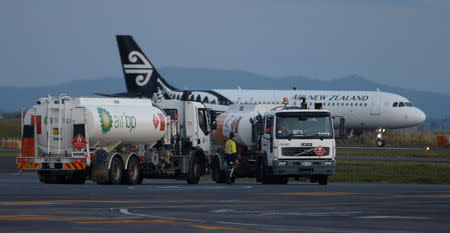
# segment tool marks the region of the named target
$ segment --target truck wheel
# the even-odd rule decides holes
[[[123,176],[123,166],[121,161],[119,157],[117,156],[115,156],[112,161],[111,166],[111,167],[109,170],[109,176],[111,184],[121,184],[121,183]]]
[[[219,159],[215,158],[214,161],[214,165],[212,170],[212,174],[213,180],[217,183],[225,183],[226,179],[226,175],[225,172],[221,171],[220,168],[220,164]]]
[[[273,183],[273,181],[272,177],[266,175],[264,171],[266,170],[266,166],[262,160],[261,159],[257,162],[259,182],[261,182],[263,184],[269,184]]]
[[[125,173],[124,182],[125,180],[126,184],[133,185],[138,184],[141,176],[141,170],[139,165],[139,161],[134,157],[131,157],[129,161],[128,168]]]
[[[287,184],[289,180],[289,176],[281,176],[279,177],[278,178],[278,183],[281,184]]]
[[[188,184],[198,184],[200,179],[201,173],[201,167],[200,160],[198,156],[195,156],[195,157],[190,167],[190,175],[186,180]]]
[[[39,175],[40,181],[46,184],[65,184],[69,182],[69,181],[66,176],[60,174],[60,173],[49,171],[41,171],[43,172],[39,172]]]
[[[68,183],[73,184],[84,184],[86,180],[86,174],[84,172],[80,171],[76,172],[74,172],[70,177],[70,179]]]
[[[322,175],[318,177],[318,181],[320,185],[327,185],[328,181],[328,176],[326,175]]]

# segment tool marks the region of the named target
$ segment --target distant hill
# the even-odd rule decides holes
[[[450,95],[437,93],[411,90],[381,84],[367,80],[357,75],[353,75],[328,81],[318,80],[300,76],[281,77],[277,78],[236,70],[221,70],[197,68],[186,68],[170,67],[160,69],[161,75],[171,84],[180,89],[234,89],[238,88],[247,89],[271,89],[288,90],[294,87],[300,90],[361,90],[374,91],[378,88],[381,91],[394,93],[404,96],[426,113],[429,120],[449,118],[450,114]],[[49,94],[56,95],[63,93],[73,96],[94,96],[93,92],[110,93],[117,93],[126,91],[124,79],[115,77],[117,78],[101,78],[93,80],[79,80],[52,86],[32,87],[0,87],[0,109],[6,112],[19,111],[22,107],[31,106],[36,102],[38,98]]]

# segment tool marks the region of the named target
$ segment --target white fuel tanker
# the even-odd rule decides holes
[[[38,171],[42,182],[49,183],[84,183],[87,177],[99,183],[109,183],[118,184],[123,183],[134,184],[141,183],[143,178],[171,178],[186,179],[188,183],[198,183],[199,179],[206,167],[206,155],[209,151],[209,120],[208,113],[203,104],[189,101],[171,100],[162,100],[115,98],[72,98],[66,95],[55,97],[40,98],[38,104],[29,109],[22,119],[23,145],[22,153],[17,158],[18,169]]]
[[[276,183],[287,184],[289,177],[309,177],[312,182],[319,182],[319,184],[326,185],[328,181],[328,176],[334,174],[335,168],[335,144],[333,127],[330,113],[326,110],[292,107],[268,104],[240,104],[230,106],[228,110],[217,117],[216,122],[217,128],[214,134],[215,140],[223,147],[232,130],[236,136],[239,154],[238,177],[256,177],[258,182],[267,183]],[[223,150],[219,150],[214,156],[212,164],[212,179],[219,183],[225,182],[225,168]]]

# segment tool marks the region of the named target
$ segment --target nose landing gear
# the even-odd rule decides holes
[[[378,129],[377,130],[377,147],[384,147],[385,145],[385,141],[383,139],[382,135],[385,131],[385,129],[380,129],[382,128]]]

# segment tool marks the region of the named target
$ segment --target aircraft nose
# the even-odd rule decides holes
[[[417,108],[416,107],[415,120],[417,125],[423,123],[426,119],[426,114],[421,110]]]

